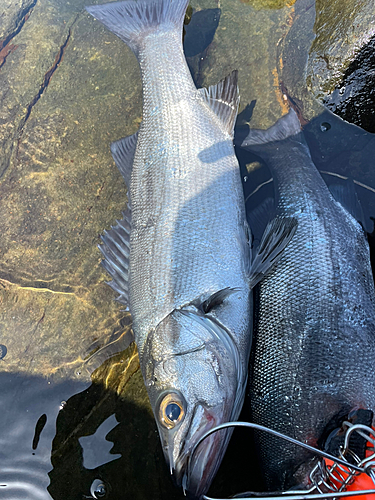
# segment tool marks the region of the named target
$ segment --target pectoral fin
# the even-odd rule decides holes
[[[211,311],[212,309],[221,305],[228,296],[238,291],[238,289],[234,288],[227,287],[214,293],[206,300],[202,303],[201,307],[202,309],[205,314]]]
[[[274,264],[278,262],[282,255],[282,253],[293,237],[297,228],[297,220],[294,218],[276,218],[267,225],[256,254],[251,264],[249,275],[250,287],[252,288],[261,281],[266,274],[270,271]]]

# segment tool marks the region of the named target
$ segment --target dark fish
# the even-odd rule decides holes
[[[296,114],[292,110],[267,131],[252,130],[243,145],[264,159],[271,171],[277,188],[277,218],[294,217],[299,221],[296,234],[271,272],[258,286],[258,309],[255,321],[253,347],[250,362],[250,379],[249,392],[252,420],[316,447],[326,427],[335,417],[347,415],[353,408],[375,409],[375,298],[368,244],[362,227],[348,211],[334,199],[311,159],[310,152],[304,140]],[[272,490],[283,490],[299,484],[307,484],[309,474],[315,462],[311,454],[268,434],[260,433],[256,437],[257,447],[268,487]]]

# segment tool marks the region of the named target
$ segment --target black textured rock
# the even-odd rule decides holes
[[[328,2],[324,0],[316,0],[315,4],[316,14],[314,29],[316,36],[311,46],[306,71],[306,79],[307,87],[318,100],[326,99],[341,82],[345,73],[363,48],[368,44],[375,34],[373,21],[374,17],[374,7],[373,0],[332,0]]]
[[[341,84],[324,100],[324,104],[333,112],[347,121],[360,126],[370,132],[375,132],[375,36],[359,53],[355,60],[351,64],[345,73]]]

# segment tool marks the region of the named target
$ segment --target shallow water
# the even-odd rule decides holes
[[[110,156],[109,143],[136,131],[141,120],[141,88],[136,58],[124,44],[83,11],[84,0],[4,0],[0,12],[0,217],[1,223],[0,296],[0,497],[8,499],[150,498],[180,498],[180,493],[173,488],[163,457],[134,346],[125,349],[131,322],[128,313],[113,301],[114,295],[105,282],[109,278],[100,265],[101,256],[97,248],[101,233],[119,218],[126,202],[126,188]],[[241,105],[236,135],[240,136],[248,126],[266,128],[287,111],[286,92],[301,108],[306,119],[316,118],[306,128],[306,138],[317,166],[325,172],[327,182],[338,175],[355,179],[369,233],[375,213],[375,177],[372,167],[374,136],[329,116],[319,116],[323,110],[308,93],[305,68],[310,47],[318,31],[314,0],[234,0],[192,2],[194,13],[191,22],[185,26],[185,51],[196,85],[211,85],[238,68]],[[236,431],[211,492],[220,496],[263,487],[252,451],[252,435]],[[268,194],[274,195],[269,173],[259,159],[237,148],[249,212]],[[335,91],[337,67],[329,92]],[[316,37],[314,51],[320,47]]]

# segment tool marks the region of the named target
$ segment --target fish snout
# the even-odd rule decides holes
[[[180,429],[175,432],[163,435],[163,451],[173,480],[176,486],[183,489],[184,493],[191,499],[200,499],[208,490],[219,467],[227,445],[230,431],[221,430],[212,434],[199,443],[200,439],[213,428],[227,420],[223,414],[223,410],[221,406],[207,408],[201,405],[197,405],[187,431],[180,433]]]
[[[166,461],[169,466],[170,473],[173,481],[177,487],[181,488],[182,486],[183,479],[187,465],[188,460],[188,456],[183,451],[179,453],[177,457],[175,457],[175,450],[173,446],[169,446],[167,445],[164,449],[164,453]]]
[[[183,480],[183,488],[189,498],[194,499],[201,499],[203,495],[207,492],[213,480],[217,470],[221,462],[222,455],[220,451],[221,446],[217,436],[209,436],[206,440],[205,444],[199,445],[198,449],[195,453],[190,466],[186,468]]]
[[[220,431],[210,435],[197,445],[201,437],[213,428],[223,422],[221,410],[213,408],[208,409],[204,409],[204,415],[201,420],[201,424],[190,441],[188,460],[185,461],[182,478],[182,487],[187,496],[192,499],[201,499],[203,495],[207,492],[212,482],[219,467],[226,448],[227,438],[226,439],[227,431]]]

